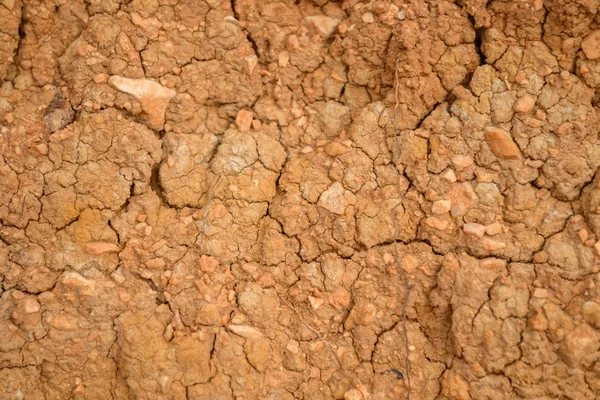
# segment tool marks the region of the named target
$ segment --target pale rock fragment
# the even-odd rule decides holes
[[[313,309],[316,310],[324,303],[324,299],[317,298],[312,296],[309,296],[308,299]]]
[[[600,240],[598,241],[593,245],[595,253],[599,258],[600,256]]]
[[[424,223],[433,228],[442,231],[446,230],[449,226],[449,225],[448,221],[444,220],[434,217],[429,217],[425,219]]]
[[[432,208],[432,212],[437,215],[444,214],[450,211],[451,207],[451,201],[449,200],[438,200],[433,203]]]
[[[585,321],[586,321],[596,328],[600,330],[600,303],[593,301],[586,301],[581,308],[581,313]]]
[[[447,169],[446,171],[442,173],[442,178],[451,183],[453,183],[457,181],[457,177],[455,173],[452,169]]]
[[[485,235],[486,228],[484,225],[476,223],[466,223],[463,227],[463,231],[464,233],[475,237],[481,238]]]
[[[18,291],[14,291],[12,294],[12,297],[15,299],[23,299],[25,296],[26,295],[22,292]]]
[[[578,237],[579,237],[581,242],[585,244],[588,239],[589,235],[589,232],[585,229],[580,229],[578,233]]]
[[[79,274],[75,272],[66,272],[62,278],[62,282],[65,287],[74,289],[78,290],[79,294],[83,296],[90,296],[94,294],[94,288],[95,284],[94,281],[85,279],[84,277]]]
[[[364,14],[363,14],[362,18],[363,22],[367,23],[371,23],[374,21],[374,17],[372,13],[368,12]]]
[[[581,46],[584,53],[589,60],[595,60],[600,58],[600,30],[596,30],[586,36],[583,40]]]
[[[84,247],[85,247],[85,251],[89,254],[94,255],[101,255],[107,253],[117,253],[119,250],[119,246],[113,243],[101,242],[92,242],[90,243],[86,243]]]
[[[35,148],[39,154],[46,155],[48,154],[48,149],[49,151],[48,145],[44,143],[41,143],[35,146]]]
[[[328,298],[329,302],[334,308],[339,309],[346,309],[350,305],[351,301],[351,296],[349,292],[345,288],[340,286],[335,289]]]
[[[503,228],[502,224],[498,223],[492,223],[487,225],[486,226],[486,231],[485,233],[491,236],[497,235],[503,232]]]
[[[242,132],[249,132],[252,124],[253,116],[251,112],[246,110],[240,110],[237,114],[235,122],[238,127]]]
[[[527,113],[532,110],[535,104],[536,100],[535,98],[529,95],[525,95],[517,100],[515,103],[514,107],[515,111],[523,113]]]
[[[290,55],[288,51],[284,51],[279,54],[278,61],[279,67],[284,68],[288,65],[290,59]]]
[[[450,191],[446,195],[451,202],[452,205],[451,212],[453,218],[458,218],[463,216],[473,207],[477,204],[478,197],[471,185],[467,181],[459,184],[454,185]]]
[[[465,169],[473,165],[473,158],[469,156],[460,155],[456,155],[452,157],[452,162],[456,168],[456,169],[460,171]]]
[[[165,112],[170,101],[176,94],[175,90],[167,88],[156,82],[145,79],[134,79],[122,77],[117,75],[113,75],[108,80],[109,85],[118,91],[132,95],[140,104],[143,110],[146,114],[146,119],[149,125],[153,129],[162,129],[165,121]]]
[[[330,143],[325,146],[325,150],[326,154],[332,157],[336,157],[340,155],[342,155],[349,151],[349,148],[342,144],[335,142],[331,142],[333,143]]]
[[[383,256],[384,263],[389,265],[390,264],[394,261],[394,257],[393,255],[389,253],[385,253]]]
[[[418,267],[419,263],[418,259],[413,256],[409,254],[403,258],[401,262],[401,266],[406,272],[410,274],[414,272]]]
[[[562,343],[560,349],[563,360],[568,364],[572,366],[577,366],[582,362],[585,357],[594,353],[600,348],[600,342],[596,333],[593,328],[586,324],[581,324],[568,333]]]
[[[293,354],[298,354],[299,350],[299,342],[295,340],[291,339],[287,344],[285,348]]]
[[[99,73],[99,74],[94,75],[93,80],[95,83],[99,83],[98,84],[107,82],[109,78],[108,74],[103,73]]]
[[[247,339],[259,339],[263,337],[262,332],[258,329],[254,327],[246,325],[240,325],[228,324],[226,327],[228,330],[239,336],[243,337]]]
[[[364,398],[362,394],[359,390],[355,389],[351,389],[347,391],[346,391],[344,395],[344,400],[363,400]]]
[[[485,130],[487,142],[493,154],[497,157],[503,159],[522,159],[521,153],[518,147],[514,142],[510,134],[504,130],[494,127],[487,127]]]
[[[325,103],[325,105],[321,108],[319,118],[323,131],[328,138],[333,138],[339,135],[351,122],[351,117],[349,108],[343,104],[330,100]]]
[[[335,182],[325,191],[321,195],[318,201],[318,205],[335,214],[342,215],[344,214],[346,207],[346,201],[344,197],[344,188],[340,182]]]
[[[488,238],[489,237],[486,237],[482,239],[481,243],[484,249],[488,251],[497,251],[502,249],[506,247],[506,243]]]
[[[2,0],[1,3],[3,5],[7,8],[12,11],[14,7],[15,1],[16,0]]]
[[[34,298],[29,298],[25,301],[24,305],[24,309],[25,313],[30,314],[38,312],[40,309],[40,303]]]
[[[318,15],[314,16],[306,16],[305,20],[316,28],[321,36],[325,39],[329,38],[335,30],[337,26],[340,22],[340,20],[336,18],[332,18],[324,15]]]
[[[252,54],[245,57],[244,56],[243,64],[243,68],[244,72],[248,75],[252,75],[253,72],[258,63],[258,58],[256,55]]]
[[[162,269],[164,268],[166,264],[163,258],[154,258],[152,259],[151,259],[146,262],[146,266],[151,269]]]

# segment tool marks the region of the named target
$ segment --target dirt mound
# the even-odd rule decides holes
[[[0,399],[338,399],[353,400],[414,399],[596,399],[600,390],[600,17],[598,0],[381,0],[375,1],[279,0],[0,0]]]

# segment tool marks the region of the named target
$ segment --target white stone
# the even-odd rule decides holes
[[[108,84],[113,88],[119,91],[133,96],[140,104],[143,110],[146,114],[146,119],[149,125],[153,129],[162,129],[165,121],[165,113],[169,102],[176,94],[175,90],[167,88],[160,84],[151,80],[143,79],[134,79],[113,75],[108,80]]]
[[[467,223],[463,226],[463,230],[466,234],[480,238],[484,236],[486,229],[484,225],[476,223]]]
[[[318,205],[326,209],[331,212],[339,215],[343,215],[345,211],[346,207],[346,201],[344,197],[344,189],[341,183],[335,182],[325,191],[321,195],[318,201]]]

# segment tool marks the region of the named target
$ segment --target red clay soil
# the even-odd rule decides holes
[[[343,0],[0,0],[0,400],[109,399],[268,400],[319,399],[372,400],[397,399],[600,399],[600,0]]]

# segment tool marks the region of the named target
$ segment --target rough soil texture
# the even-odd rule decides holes
[[[0,399],[357,399],[598,399],[600,391],[600,4],[599,0],[389,0],[385,1],[265,0],[0,0]]]

